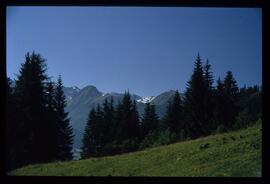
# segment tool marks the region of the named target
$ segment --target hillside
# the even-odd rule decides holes
[[[10,173],[10,175],[38,175],[61,176],[149,176],[219,176],[223,177],[232,176],[250,177],[255,176],[261,176],[261,129],[261,123],[245,129],[233,132],[214,135],[202,138],[149,149],[131,153],[109,157],[95,158],[77,161],[49,163],[49,164],[30,165],[16,170]]]

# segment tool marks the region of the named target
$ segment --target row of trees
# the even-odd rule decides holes
[[[245,127],[255,122],[261,116],[261,91],[258,86],[239,89],[231,71],[228,71],[224,79],[218,78],[216,86],[213,86],[213,75],[211,70],[211,66],[207,60],[204,66],[202,63],[199,54],[196,59],[193,73],[190,80],[188,81],[186,91],[182,98],[177,90],[172,100],[168,104],[166,114],[163,118],[159,120],[156,114],[154,105],[150,103],[146,104],[142,118],[139,117],[137,110],[135,101],[131,101],[129,93],[125,93],[124,97],[115,109],[113,105],[113,98],[109,103],[106,99],[102,107],[99,105],[90,111],[84,134],[81,156],[83,158],[94,156],[110,155],[120,153],[138,150],[153,146],[171,143],[177,141],[196,138],[212,134],[218,132],[228,131]]]
[[[135,101],[132,102],[129,93],[125,93],[121,103],[119,103],[115,109],[113,105],[113,101],[112,97],[109,103],[106,99],[102,108],[98,105],[90,111],[87,122],[84,136],[82,140],[83,144],[81,156],[82,158],[86,158],[90,156],[97,156],[111,154],[115,154],[121,152],[131,151],[136,148],[131,146],[136,140],[140,138],[140,123]],[[123,145],[126,144],[126,147]]]
[[[213,78],[210,65],[208,61],[203,66],[199,55],[196,60],[194,70],[183,97],[176,91],[174,97],[168,104],[166,114],[162,119],[158,119],[154,104],[146,104],[142,118],[137,111],[136,101],[132,101],[128,91],[115,107],[112,99],[106,101],[90,111],[85,129],[81,157],[86,158],[92,156],[110,155],[132,151],[145,148],[203,136],[222,131],[227,131],[244,127],[254,123],[261,115],[261,90],[258,86],[238,89],[237,84],[230,70],[223,81],[219,78],[215,87],[213,85]],[[66,104],[61,77],[60,75],[55,85],[46,74],[46,66],[45,61],[40,55],[33,52],[31,55],[27,53],[15,82],[15,87],[11,87],[11,81],[7,79],[6,87],[7,91],[6,156],[6,165],[8,170],[28,164],[72,159],[72,144],[73,138],[72,129],[69,123],[68,114],[64,110]]]
[[[69,123],[68,114],[64,110],[66,104],[61,77],[60,75],[55,85],[46,74],[46,66],[45,61],[40,55],[33,52],[30,56],[28,52],[25,57],[25,61],[21,66],[19,73],[15,82],[15,87],[11,87],[11,81],[8,77],[6,86],[7,92],[7,107],[6,140],[6,165],[8,170],[28,164],[46,162],[58,160],[67,160],[72,159],[72,142],[73,140],[72,129]]]

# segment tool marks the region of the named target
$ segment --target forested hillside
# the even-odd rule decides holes
[[[82,159],[115,155],[142,150],[153,147],[196,139],[218,133],[229,132],[252,126],[262,115],[262,88],[256,85],[251,87],[239,87],[231,71],[227,71],[224,79],[218,78],[215,83],[211,66],[208,60],[202,61],[199,54],[195,61],[193,70],[182,96],[177,89],[168,100],[164,116],[160,118],[157,114],[158,105],[150,102],[144,105],[142,117],[139,113],[137,100],[141,97],[132,95],[127,89],[122,98],[105,98],[102,104],[96,103],[89,106],[90,99],[74,99],[68,103],[75,103],[73,113],[88,112],[88,116],[80,121],[85,125],[81,142],[82,143],[80,155]],[[14,86],[11,86],[11,81],[8,77],[6,81],[7,97],[7,107],[6,146],[6,167],[8,171],[25,165],[68,160],[73,160],[72,149],[74,141],[74,131],[70,123],[69,115],[66,109],[67,101],[64,93],[61,75],[59,75],[57,81],[53,82],[47,74],[45,59],[39,54],[33,53],[26,53],[25,61],[21,66]],[[93,96],[105,97],[93,86],[89,86],[78,93],[82,96],[89,92]],[[76,108],[79,101],[86,104],[84,109]]]

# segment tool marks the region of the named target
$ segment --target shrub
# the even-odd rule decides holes
[[[166,145],[172,143],[176,141],[176,135],[175,133],[171,133],[167,128],[165,131],[161,131],[159,134],[158,138],[156,142],[154,142],[153,146]]]
[[[148,134],[146,136],[143,140],[140,145],[140,149],[144,149],[150,147],[154,147],[162,145],[166,145],[175,142],[177,139],[177,137],[175,133],[172,133],[167,129],[162,131],[157,131],[151,132]]]

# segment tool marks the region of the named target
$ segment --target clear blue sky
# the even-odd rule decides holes
[[[239,86],[261,84],[262,78],[262,14],[261,9],[247,8],[211,8],[143,7],[19,7],[7,7],[7,75],[13,79],[18,73],[20,65],[24,60],[25,53],[35,51],[39,53],[47,60],[48,73],[55,81],[60,73],[65,86],[77,86],[81,88],[87,85],[93,85],[103,92],[122,92],[128,88],[130,92],[143,96],[157,95],[171,89],[177,89],[183,92],[192,73],[195,59],[199,51],[204,62],[208,57],[216,80],[218,76],[224,77],[227,70],[232,70]]]

